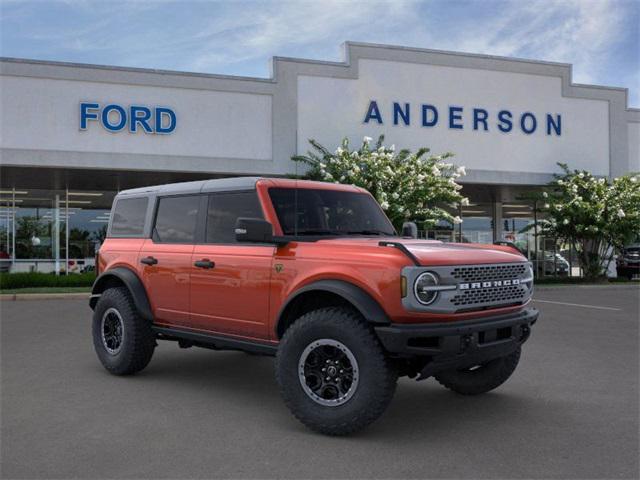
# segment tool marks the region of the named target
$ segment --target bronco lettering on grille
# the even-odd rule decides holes
[[[461,290],[468,290],[485,288],[500,287],[505,286],[520,285],[520,279],[510,279],[508,280],[499,280],[479,282],[467,283],[460,283],[457,287]]]

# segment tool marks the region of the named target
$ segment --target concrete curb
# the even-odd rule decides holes
[[[90,296],[90,292],[81,292],[77,293],[38,293],[22,294],[18,293],[14,294],[0,294],[0,301],[13,301],[36,300],[66,299],[84,299],[88,300]]]

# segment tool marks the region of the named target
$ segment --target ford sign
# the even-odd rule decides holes
[[[97,122],[106,130],[110,132],[119,132],[125,129],[134,134],[140,131],[149,134],[170,134],[175,130],[177,121],[175,112],[168,107],[135,105],[125,107],[113,103],[102,106],[98,103],[92,102],[81,102],[80,107],[80,130],[84,131],[88,129],[90,122]]]

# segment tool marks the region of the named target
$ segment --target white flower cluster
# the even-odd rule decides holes
[[[544,201],[542,210],[545,216],[543,233],[574,245],[579,252],[583,252],[579,256],[583,270],[596,271],[609,261],[612,248],[620,248],[640,235],[640,176],[636,174],[616,178],[611,181],[605,178],[598,178],[585,171],[571,171],[565,164],[559,164],[565,173],[552,184],[550,189],[542,194]]]
[[[454,217],[437,205],[442,204],[453,204],[468,205],[470,201],[459,193],[462,188],[455,180],[467,174],[464,166],[459,167],[447,161],[453,155],[447,154],[428,156],[428,149],[421,149],[414,153],[404,150],[396,151],[395,144],[385,148],[382,136],[374,145],[372,137],[364,137],[359,149],[351,150],[348,139],[344,139],[340,146],[331,152],[315,141],[310,141],[314,149],[306,156],[293,158],[306,163],[311,167],[309,177],[331,182],[355,185],[365,188],[373,194],[392,221],[398,228],[405,220],[413,220],[429,224],[442,220],[458,223],[462,221],[459,217]]]

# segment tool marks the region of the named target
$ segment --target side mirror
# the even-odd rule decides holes
[[[493,242],[494,245],[505,246],[512,248],[519,252],[526,257],[527,256],[525,252],[514,244],[515,243],[508,241],[501,240]]]
[[[276,243],[274,240],[272,226],[268,221],[257,218],[253,218],[239,217],[236,222],[235,230],[236,240],[239,242],[266,243]]]
[[[418,228],[415,222],[405,222],[402,226],[402,237],[407,237],[414,238],[414,239],[418,237]]]

